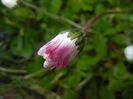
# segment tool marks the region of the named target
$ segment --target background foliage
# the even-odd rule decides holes
[[[108,15],[103,17],[97,21],[94,25],[92,29],[88,34],[88,37],[86,45],[76,58],[66,67],[59,71],[56,69],[52,71],[43,68],[43,60],[41,56],[37,56],[37,52],[40,47],[51,39],[61,31],[68,29],[78,29],[88,23],[88,21],[96,15],[100,13],[105,11],[118,10],[133,10],[133,0],[35,0],[24,0],[33,5],[22,5],[14,9],[9,9],[0,4],[0,99],[66,99],[133,99],[133,63],[126,60],[123,53],[124,48],[128,45],[133,44],[133,14],[126,14]],[[77,22],[76,26],[73,22]]]

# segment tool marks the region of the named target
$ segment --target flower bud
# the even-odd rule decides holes
[[[130,61],[132,61],[133,59],[133,45],[129,45],[131,46],[127,46],[124,51],[126,58]]]
[[[16,6],[18,2],[18,0],[1,0],[2,3],[8,8],[12,8]]]
[[[44,67],[51,67],[52,69],[58,66],[59,66],[59,70],[60,70],[64,67],[69,64],[72,59],[78,54],[79,50],[78,48],[80,47],[80,44],[75,44],[78,42],[79,38],[83,37],[81,35],[81,33],[75,33],[71,31],[72,32],[68,31],[65,31],[58,34],[58,35],[49,42],[39,49],[41,50],[38,51],[38,55],[43,56],[44,59],[46,59],[44,63]]]

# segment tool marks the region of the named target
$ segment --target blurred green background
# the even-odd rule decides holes
[[[60,71],[56,69],[52,71],[43,68],[44,59],[36,54],[40,47],[51,39],[60,32],[67,29],[76,29],[80,31],[80,28],[87,24],[91,18],[98,14],[102,12],[116,10],[120,11],[123,10],[133,10],[133,0],[24,0],[29,4],[19,6],[13,9],[9,9],[0,3],[0,99],[133,99],[133,63],[126,60],[123,52],[125,47],[133,43],[133,14],[118,14],[108,15],[104,16],[97,21],[93,26],[90,32],[88,32],[88,38],[86,42],[86,46],[84,48],[71,63]]]

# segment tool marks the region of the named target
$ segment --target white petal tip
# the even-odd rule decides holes
[[[43,65],[44,68],[48,68],[49,66],[47,61],[45,61]]]

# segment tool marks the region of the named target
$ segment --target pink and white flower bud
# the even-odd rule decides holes
[[[78,46],[75,44],[77,40],[77,38],[74,38],[72,41],[71,38],[68,37],[68,34],[71,32],[67,32],[59,34],[49,42],[43,46],[42,46],[38,52],[38,55],[43,56],[44,59],[46,59],[44,63],[44,67],[51,67],[52,69],[58,66],[60,66],[59,69],[60,70],[67,65],[68,65],[71,60],[76,56],[79,51],[78,50]]]

